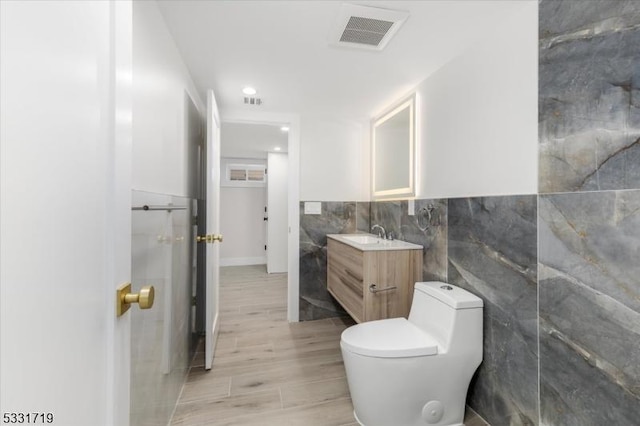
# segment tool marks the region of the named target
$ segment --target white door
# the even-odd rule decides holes
[[[288,268],[288,160],[287,154],[281,153],[268,153],[267,162],[267,209],[268,213],[267,250],[267,273],[280,273],[287,272]]]
[[[129,425],[130,315],[116,318],[116,287],[130,280],[131,216],[131,30],[132,6],[130,1],[49,1],[35,2],[0,2],[0,172],[0,282],[0,411],[3,423],[74,425]]]
[[[219,234],[220,224],[220,120],[213,91],[209,90],[207,98],[207,186],[207,235],[210,239],[207,244],[206,255],[206,308],[205,369],[212,369],[213,357],[219,324],[218,320],[219,304],[219,245],[221,236]]]

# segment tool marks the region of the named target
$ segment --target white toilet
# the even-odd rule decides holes
[[[431,425],[463,426],[466,394],[473,374],[482,361],[483,300],[463,289],[443,282],[424,282],[415,284],[414,296],[408,320],[403,318],[388,319],[363,323],[350,327],[343,332],[341,338],[341,347],[356,419],[362,426],[417,426]]]

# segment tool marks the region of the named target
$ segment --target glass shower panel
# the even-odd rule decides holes
[[[167,425],[176,403],[188,369],[190,352],[191,278],[190,258],[193,238],[189,229],[191,205],[190,199],[132,190],[132,206],[137,207],[148,206],[149,210],[132,210],[132,283],[134,292],[144,285],[153,285],[155,289],[155,304],[150,310],[141,310],[134,306],[131,311],[131,426]],[[163,207],[175,207],[170,210]]]
[[[193,249],[192,245],[193,239],[191,221],[191,199],[173,196],[172,201],[173,205],[188,206],[188,210],[172,211],[172,231],[174,238],[172,248],[172,290],[171,301],[172,311],[171,334],[174,338],[171,343],[170,353],[172,370],[183,370],[190,365],[192,347],[191,343],[192,335],[191,325],[192,309],[192,257]],[[181,375],[180,386],[183,383]]]

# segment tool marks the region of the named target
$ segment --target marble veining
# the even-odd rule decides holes
[[[414,215],[408,215],[408,201],[393,201],[371,202],[371,225],[380,224],[389,232],[393,232],[395,238],[423,246],[423,280],[435,280],[446,281],[447,275],[447,199],[421,199],[414,202]],[[421,226],[419,216],[421,209],[430,207],[431,218],[426,221],[427,227]]]
[[[637,256],[640,251],[640,191],[609,191],[605,192],[548,195],[540,197],[540,321],[541,409],[543,423],[569,425],[636,424],[640,414],[640,266]]]
[[[304,202],[301,202],[300,219],[300,320],[306,321],[338,316],[343,316],[347,314],[327,291],[327,234],[356,233],[356,202],[321,202],[322,211],[321,215],[304,215]]]
[[[421,199],[414,202],[414,215],[408,215],[408,202],[403,202],[400,222],[401,238],[405,241],[417,244],[423,245],[423,265],[422,269],[424,281],[434,280],[439,281],[447,281],[447,275],[448,213],[447,199]],[[426,221],[420,221],[420,215],[425,208],[430,212],[423,214]]]
[[[370,233],[370,214],[371,202],[356,202],[356,230],[359,232]]]
[[[371,207],[370,226],[373,226],[377,224],[383,226],[388,236],[391,232],[395,238],[403,239],[402,238],[400,227],[401,225],[402,205],[406,201],[380,201],[376,202],[372,202]]]
[[[448,233],[449,281],[479,295],[484,301],[484,342],[483,361],[470,387],[468,398],[468,404],[492,425],[538,425],[537,278],[537,264],[536,195],[451,199],[448,203]]]
[[[539,84],[540,137],[539,178],[541,193],[564,192],[560,194],[539,195],[539,328],[541,424],[570,426],[635,425],[640,417],[640,278],[640,190],[640,100],[638,88],[640,80],[640,3],[632,0],[557,1],[541,0],[539,10],[540,45]]]
[[[544,1],[540,1],[539,127],[540,148],[539,157],[539,184],[541,193],[640,188],[640,91],[640,58],[637,53],[637,47],[640,43],[640,9],[636,0],[611,1],[605,0],[587,1]]]

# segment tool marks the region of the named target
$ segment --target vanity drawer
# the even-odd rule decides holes
[[[327,251],[328,249],[328,263],[336,265],[348,272],[344,272],[355,276],[361,280],[362,280],[363,260],[363,253],[356,249],[340,242],[328,238]]]
[[[328,290],[331,295],[338,300],[343,307],[357,322],[361,322],[364,318],[364,310],[363,287],[362,282],[359,282],[350,277],[346,276],[340,269],[330,265],[328,269]]]
[[[364,319],[364,288],[362,272],[362,253],[350,247],[338,242],[332,240],[328,240],[328,259],[327,280],[328,290],[340,303],[343,307],[358,323]]]

